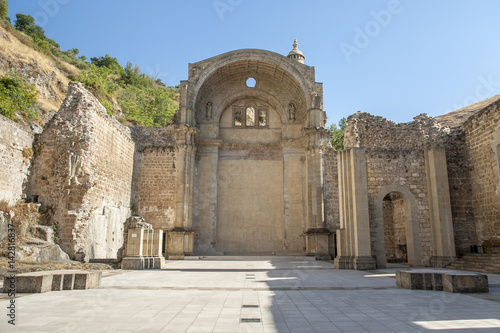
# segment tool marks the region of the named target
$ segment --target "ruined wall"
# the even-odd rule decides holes
[[[401,123],[397,124],[382,117],[378,116],[373,116],[367,113],[363,113],[359,111],[348,118],[348,124],[345,131],[344,145],[345,149],[356,147],[383,149],[404,150],[423,149],[430,147],[442,146],[446,137],[451,131],[446,127],[437,122],[435,118],[422,114],[414,117],[414,121],[407,123]]]
[[[33,153],[32,149],[34,136],[33,133],[27,132],[21,125],[17,124],[0,114],[0,202],[4,201],[13,206],[22,197],[24,184],[27,180],[29,172],[30,162]]]
[[[472,195],[474,207],[474,215],[477,222],[477,227],[478,245],[487,240],[500,240],[500,109],[500,102],[495,102],[487,107],[483,110],[470,117],[463,127],[467,152],[469,159],[470,172],[472,187]]]
[[[132,128],[132,132],[134,139],[137,143],[134,159],[134,180],[133,195],[132,199],[134,214],[144,217],[147,222],[153,225],[154,229],[168,230],[174,228],[177,171],[176,164],[177,152],[175,148],[175,132],[172,126],[161,128],[152,128],[136,127]]]
[[[415,206],[417,211],[408,216],[409,223],[418,228],[418,232],[411,236],[419,243],[415,245],[415,250],[420,256],[419,261],[423,264],[428,265],[432,254],[432,245],[427,185],[426,165],[424,153],[427,149],[434,147],[443,147],[450,136],[450,129],[438,123],[435,119],[424,114],[415,117],[413,122],[397,124],[382,117],[377,117],[364,113],[358,112],[348,118],[348,124],[345,134],[345,149],[356,147],[366,148],[371,238],[372,253],[379,253],[383,250],[380,243],[383,239],[383,225],[379,225],[384,219],[376,214],[382,203],[383,197],[392,191],[402,194],[405,200],[409,200],[409,206]],[[399,215],[403,214],[410,214],[409,207],[404,207],[406,211],[399,211]],[[414,216],[415,221],[411,221],[410,216]],[[393,210],[396,215],[397,210]]]
[[[79,83],[71,83],[68,88],[68,95],[59,111],[51,120],[35,145],[36,154],[33,166],[34,171],[30,183],[31,194],[42,204],[47,216],[47,223],[56,225],[63,249],[73,258],[114,258],[123,243],[123,224],[130,213],[130,204],[132,181],[134,145],[129,129],[121,125],[114,117],[107,115],[105,108]]]
[[[383,233],[383,225],[378,225],[376,213],[378,205],[382,205],[382,198],[391,192],[388,189],[400,188],[394,192],[404,194],[404,189],[410,192],[412,197],[405,197],[405,200],[415,200],[418,208],[416,224],[417,223],[420,231],[415,235],[419,242],[416,246],[416,250],[422,254],[422,263],[428,264],[432,254],[431,243],[431,235],[425,163],[425,158],[422,150],[367,150],[366,154],[367,160],[367,172],[371,238],[372,252],[376,253],[378,248],[380,247],[378,234]]]

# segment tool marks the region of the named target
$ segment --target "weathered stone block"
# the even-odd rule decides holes
[[[405,271],[396,271],[396,282],[397,286],[407,289],[444,291],[458,293],[489,292],[488,279],[486,275],[475,273],[459,272],[447,273],[446,271],[418,270],[413,271],[409,270]]]
[[[75,274],[74,283],[74,289],[77,289],[82,290],[96,288],[100,286],[102,277],[102,272],[85,272],[83,273],[79,273]]]
[[[47,292],[52,290],[52,275],[49,275],[38,272],[34,272],[32,273],[26,273],[20,274],[16,276],[16,280],[15,289],[16,293],[42,293]],[[4,285],[10,285],[10,279],[6,276],[4,279]],[[4,292],[8,292],[8,288],[4,288]]]
[[[407,289],[424,289],[423,286],[423,274],[415,273],[411,274],[413,273],[406,271],[396,271],[396,283],[399,287]]]
[[[74,285],[74,279],[75,275],[74,273],[70,273],[68,274],[64,274],[63,277],[63,290],[72,290]]]
[[[457,275],[447,274],[443,275],[443,290],[448,292],[455,293],[482,293],[489,292],[488,279],[487,275],[474,273],[470,273],[468,274],[463,274]]]
[[[52,275],[52,291],[58,291],[63,290],[63,274],[56,274]]]
[[[141,270],[145,268],[145,262],[144,257],[140,256],[133,256],[135,257],[129,256],[131,257],[126,257],[122,259],[121,265],[121,269],[128,270]]]

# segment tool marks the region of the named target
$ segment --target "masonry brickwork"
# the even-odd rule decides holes
[[[473,115],[464,123],[463,128],[465,135],[466,150],[469,158],[470,177],[472,186],[472,193],[475,221],[476,219],[477,240],[480,245],[487,241],[500,241],[500,102],[496,101],[477,113]]]

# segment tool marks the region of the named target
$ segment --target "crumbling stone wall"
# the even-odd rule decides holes
[[[71,257],[79,259],[102,258],[114,258],[123,243],[123,223],[130,214],[130,204],[132,181],[134,145],[129,129],[123,126],[113,117],[107,114],[105,108],[79,83],[70,83],[68,90],[68,94],[59,111],[51,120],[35,145],[36,156],[33,165],[34,171],[31,180],[31,193],[43,206],[49,223],[56,224],[62,247]]]
[[[472,116],[464,123],[463,128],[465,135],[465,145],[469,159],[470,175],[472,187],[472,195],[474,207],[474,216],[476,220],[478,242],[480,246],[484,241],[500,239],[500,102],[495,102]]]
[[[443,146],[445,137],[451,132],[449,128],[438,123],[435,118],[422,114],[414,117],[414,121],[407,123],[401,123],[397,124],[382,117],[378,116],[373,116],[367,113],[358,112],[348,118],[348,124],[345,131],[344,145],[345,149],[356,147],[396,150],[409,150]]]
[[[362,147],[366,149],[371,239],[372,253],[381,252],[381,236],[384,232],[383,225],[378,225],[377,221],[384,221],[376,215],[378,205],[383,205],[380,199],[389,193],[383,193],[388,188],[399,188],[409,194],[412,198],[403,198],[407,200],[414,200],[418,209],[416,213],[418,232],[415,236],[419,243],[415,245],[417,250],[421,255],[421,264],[428,265],[432,254],[432,245],[427,184],[426,166],[424,153],[426,149],[437,147],[443,147],[450,134],[450,129],[438,123],[435,119],[424,114],[415,117],[413,122],[397,124],[382,117],[373,116],[367,113],[358,112],[348,118],[348,126],[346,127],[344,144],[345,148]],[[407,210],[404,214],[410,214]]]
[[[32,149],[34,137],[33,133],[27,131],[20,125],[1,115],[0,116],[0,202],[4,201],[13,206],[17,201],[21,199],[23,192],[23,188],[28,177],[30,164],[33,153]]]
[[[136,127],[132,128],[132,132],[136,145],[136,150],[134,158],[134,176],[133,181],[134,185],[132,199],[134,214],[144,217],[147,222],[153,225],[154,229],[168,230],[174,228],[175,214],[175,208],[177,171],[176,164],[177,152],[175,146],[176,142],[174,125],[170,125],[162,128],[152,128]]]
[[[416,200],[418,207],[417,218],[418,220],[419,232],[416,236],[420,240],[420,244],[415,244],[417,250],[422,254],[422,264],[428,264],[432,255],[431,242],[431,235],[425,164],[425,158],[422,150],[367,150],[366,154],[367,162],[368,196],[369,202],[370,220],[371,240],[372,252],[375,253],[379,247],[377,233],[383,232],[383,225],[378,225],[376,216],[377,206],[383,204],[378,199],[392,192],[385,193],[383,189],[393,185],[406,189],[412,194],[413,198],[405,198],[405,200]]]

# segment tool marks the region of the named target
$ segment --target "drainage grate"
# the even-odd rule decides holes
[[[259,308],[259,305],[242,305],[242,308]]]
[[[260,323],[261,321],[261,319],[259,318],[241,318],[241,323]]]

